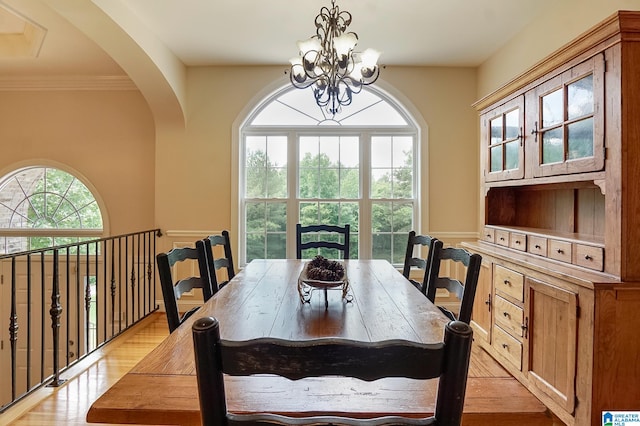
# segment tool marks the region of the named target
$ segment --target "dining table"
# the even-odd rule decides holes
[[[326,291],[312,291],[309,298],[301,298],[298,281],[307,261],[292,259],[252,260],[225,286],[92,404],[85,419],[91,423],[201,425],[191,326],[197,318],[211,316],[219,319],[221,339],[242,340],[263,337],[303,340],[327,337],[338,337],[367,342],[400,339],[429,343],[442,341],[448,318],[386,260],[343,260],[349,288]],[[344,377],[317,377],[293,381],[280,377],[267,375],[248,377],[225,377],[228,410],[235,413],[269,412],[287,415],[346,415],[358,418],[392,415],[423,417],[433,414],[438,380],[416,380],[401,378],[386,378],[370,382]],[[549,416],[544,407],[513,378],[469,377],[463,424],[516,424],[519,415],[533,421],[526,424],[553,424],[542,421]],[[511,406],[505,405],[505,395],[515,399]]]

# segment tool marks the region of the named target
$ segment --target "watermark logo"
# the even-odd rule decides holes
[[[640,411],[606,411],[602,413],[602,426],[640,426]]]

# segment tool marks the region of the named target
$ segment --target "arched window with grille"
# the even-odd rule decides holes
[[[0,253],[12,253],[77,242],[84,240],[98,238],[103,235],[103,216],[95,196],[79,178],[68,172],[58,168],[43,166],[32,166],[19,169],[0,178]]]
[[[381,89],[368,86],[353,98],[353,103],[334,116],[317,106],[309,90],[300,90],[286,86],[263,98],[241,123],[238,134],[238,215],[240,264],[259,258],[282,258],[295,256],[295,223],[322,223],[340,225],[351,224],[351,258],[383,258],[397,265],[403,262],[408,232],[417,227],[420,216],[420,168],[421,128],[403,105]]]

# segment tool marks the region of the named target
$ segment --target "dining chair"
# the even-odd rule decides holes
[[[314,255],[320,254],[326,257],[332,257],[325,252],[317,249],[332,249],[337,250],[338,256],[334,257],[337,259],[341,253],[343,259],[349,259],[350,241],[350,225],[346,224],[343,226],[327,225],[323,224],[302,226],[299,222],[296,226],[296,253],[297,259],[303,259],[303,251],[310,249],[316,249]]]
[[[212,289],[214,294],[221,288],[225,286],[235,275],[229,232],[224,230],[218,235],[211,235],[203,239],[207,264],[209,278],[212,284]],[[226,280],[222,281],[218,281],[217,270],[226,269]],[[215,256],[214,253],[215,247],[220,247],[225,257]]]
[[[442,247],[442,241],[428,235],[418,235],[413,230],[409,232],[403,270],[403,275],[420,291],[424,294],[426,293],[426,285],[428,278],[429,269],[432,261],[434,246]],[[426,258],[418,257],[414,257],[414,253],[416,249],[420,251],[423,247],[427,247],[427,254]],[[411,272],[416,269],[421,270],[421,282],[411,277]]]
[[[447,247],[446,248],[441,245],[434,245],[431,264],[428,275],[426,286],[426,296],[431,302],[435,303],[437,288],[445,289],[451,294],[455,295],[460,302],[457,314],[444,306],[438,305],[439,309],[448,317],[452,320],[457,320],[469,324],[471,320],[473,305],[481,266],[482,256],[476,253],[472,254],[463,248]],[[458,279],[450,276],[440,276],[442,261],[448,261],[454,262],[450,270],[455,270],[454,265],[461,265],[466,268],[464,282]]]
[[[206,260],[204,242],[201,240],[196,242],[196,247],[176,247],[165,253],[159,253],[156,258],[167,318],[170,333],[198,310],[199,306],[194,307],[180,315],[178,305],[178,301],[184,293],[189,292],[196,288],[202,289],[203,299],[206,302],[214,293],[210,279]],[[178,268],[178,265],[187,265],[188,262],[197,262],[198,268],[199,276],[191,276],[184,278],[177,278],[178,274],[174,274],[173,271]]]
[[[469,325],[459,321],[453,321],[446,325],[443,341],[429,344],[413,342],[400,339],[376,342],[362,342],[338,338],[330,338],[296,341],[274,338],[260,338],[243,341],[220,340],[219,322],[213,316],[196,319],[192,327],[196,372],[202,424],[206,426],[251,424],[256,425],[286,424],[305,425],[327,424],[362,425],[400,424],[423,425],[460,425],[462,416],[471,349],[472,331]],[[306,377],[341,376],[371,381],[387,377],[405,377],[415,379],[439,379],[434,415],[420,419],[389,416],[367,419],[336,416],[289,417],[270,413],[250,414],[237,414],[227,412],[224,375],[237,376],[248,376],[257,374],[273,374],[295,380]]]

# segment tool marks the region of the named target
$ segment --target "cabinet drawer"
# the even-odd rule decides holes
[[[527,251],[530,253],[542,256],[547,256],[547,239],[543,237],[533,236],[528,236],[528,242]]]
[[[494,321],[510,334],[517,337],[523,337],[523,330],[522,326],[524,317],[522,308],[506,300],[499,296],[495,296],[494,303]]]
[[[602,247],[598,247],[580,244],[574,244],[573,251],[574,258],[572,263],[581,266],[599,271],[603,271],[604,252]]]
[[[484,231],[482,239],[487,242],[494,243],[495,243],[495,230],[492,228],[484,228]]]
[[[524,287],[524,278],[522,274],[503,267],[499,265],[495,265],[494,274],[494,287],[497,294],[501,294],[509,296],[523,303]]]
[[[515,366],[518,370],[522,370],[522,343],[510,335],[500,327],[494,324],[493,331],[493,340],[492,344],[498,353],[504,357]]]
[[[495,243],[504,246],[509,247],[509,232],[504,230],[495,230]]]
[[[548,241],[548,257],[554,259],[566,262],[571,264],[572,256],[572,244],[569,242],[550,239]]]
[[[527,243],[527,235],[525,234],[511,232],[510,235],[509,239],[510,243],[509,246],[514,249],[522,251],[526,251]]]

